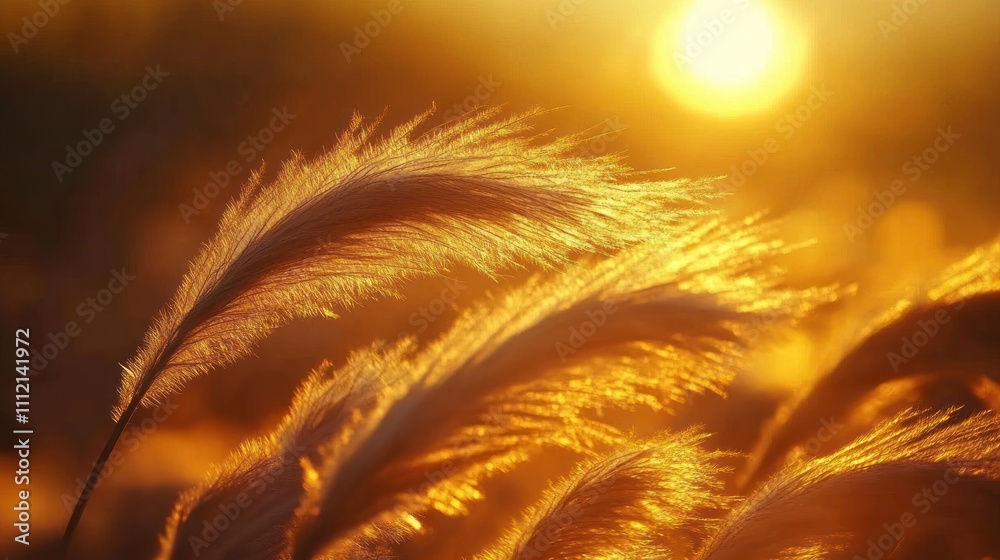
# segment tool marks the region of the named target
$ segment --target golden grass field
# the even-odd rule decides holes
[[[999,559],[1000,551],[1000,387],[997,383],[1000,270],[997,111],[1000,9],[986,0],[795,2],[772,0],[422,2],[124,1],[17,2],[0,7],[9,47],[2,55],[4,129],[12,139],[0,244],[5,325],[31,329],[31,545],[17,542],[18,479],[3,476],[10,558],[622,560]],[[19,468],[12,440],[0,462],[5,474]]]

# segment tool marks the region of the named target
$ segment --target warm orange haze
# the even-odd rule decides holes
[[[2,554],[12,559],[467,560],[1000,560],[1000,199],[999,136],[1000,6],[990,0],[683,0],[663,2],[587,0],[284,2],[273,0],[12,0],[1,5],[5,185],[0,240],[5,348]]]

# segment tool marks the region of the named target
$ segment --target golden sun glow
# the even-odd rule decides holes
[[[799,81],[805,62],[805,40],[793,22],[774,7],[760,0],[694,0],[683,6],[684,10],[669,14],[655,43],[653,57],[654,71],[661,84],[672,97],[690,108],[723,116],[737,116],[763,110],[775,104]]]

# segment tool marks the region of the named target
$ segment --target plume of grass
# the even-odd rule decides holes
[[[382,141],[370,141],[374,127],[365,128],[357,117],[332,151],[309,164],[297,158],[287,163],[273,184],[259,189],[250,185],[224,215],[216,236],[194,262],[176,296],[152,328],[143,347],[124,369],[117,416],[137,399],[148,406],[189,379],[245,355],[255,341],[294,317],[335,315],[336,310],[374,296],[394,295],[401,280],[440,272],[458,262],[493,276],[498,269],[524,261],[547,265],[564,262],[570,252],[611,250],[646,238],[648,233],[692,213],[691,202],[706,185],[681,182],[621,182],[630,173],[609,157],[569,158],[578,140],[574,136],[542,144],[528,134],[533,113],[499,121],[494,110],[416,137],[413,133],[427,114],[393,131]]]
[[[986,376],[971,376],[963,373],[947,374],[936,372],[895,379],[881,384],[869,393],[842,418],[836,418],[827,424],[835,424],[834,432],[817,449],[814,439],[809,446],[796,445],[787,453],[786,462],[814,453],[820,455],[830,454],[868,431],[872,426],[905,410],[915,408],[937,410],[957,409],[951,421],[957,421],[984,411],[1000,411],[1000,386]]]
[[[698,539],[704,537],[709,525],[705,520],[721,516],[720,510],[729,505],[730,500],[723,497],[717,461],[723,454],[707,451],[700,445],[706,436],[687,431],[679,434],[664,434],[647,440],[623,444],[605,456],[581,464],[573,475],[551,488],[540,503],[529,510],[498,544],[479,556],[477,560],[571,560],[580,559],[661,560],[667,558],[684,558]]]
[[[794,400],[783,407],[767,425],[745,470],[740,474],[740,484],[744,488],[760,480],[775,469],[786,456],[815,433],[822,420],[832,418],[845,419],[871,398],[885,396],[876,391],[882,385],[904,381],[915,390],[920,386],[941,386],[940,382],[956,385],[972,398],[983,382],[980,376],[987,375],[997,382],[1000,369],[1000,349],[995,342],[997,330],[1000,326],[1000,240],[972,252],[970,256],[948,268],[931,285],[923,298],[910,297],[901,299],[864,329],[835,366]],[[914,353],[903,350],[903,345],[917,333],[925,333],[923,325],[935,326],[938,330]],[[895,383],[893,389],[898,393],[903,385]]]
[[[427,114],[391,131],[382,140],[373,140],[375,126],[365,126],[357,116],[330,152],[307,164],[299,156],[286,163],[273,184],[260,187],[253,180],[225,211],[216,234],[195,259],[173,299],[154,322],[138,352],[123,368],[119,402],[113,412],[118,422],[84,486],[90,489],[137,407],[153,404],[192,378],[242,358],[267,333],[299,316],[330,316],[372,295],[394,295],[401,280],[436,273],[455,263],[471,266],[488,274],[521,261],[550,265],[565,261],[571,252],[611,250],[640,240],[694,211],[692,203],[708,194],[707,182],[637,180],[613,157],[579,158],[580,136],[544,141],[530,135],[530,122],[537,112],[501,120],[495,111],[486,111],[416,135]],[[85,490],[71,516],[64,537],[65,548],[91,494]]]
[[[525,461],[546,446],[558,446],[582,453],[622,440],[620,432],[587,412],[607,407],[669,409],[692,393],[722,390],[738,362],[743,332],[764,313],[793,318],[836,296],[836,289],[800,291],[779,288],[780,274],[766,264],[768,258],[789,249],[762,236],[763,226],[751,220],[735,226],[716,222],[693,224],[672,234],[672,241],[647,243],[554,277],[540,275],[495,302],[467,311],[448,332],[412,360],[413,379],[356,427],[347,444],[329,452],[302,506],[293,558],[306,559],[328,546],[349,551],[357,537],[388,528],[420,527],[419,516],[430,509],[452,516],[464,514],[469,503],[480,499],[479,482]],[[589,320],[585,341],[572,345],[567,338]]]
[[[314,370],[299,388],[283,421],[269,434],[246,442],[223,464],[212,472],[203,483],[183,494],[169,517],[161,542],[160,560],[222,559],[269,560],[276,558],[287,548],[286,536],[301,494],[303,477],[302,460],[318,460],[320,447],[336,437],[353,418],[370,410],[385,386],[404,374],[397,369],[402,362],[401,357],[412,345],[402,340],[396,347],[386,350],[377,346],[352,354],[346,365],[338,370],[326,361]],[[221,515],[229,518],[226,529],[210,542],[203,537],[205,521],[211,523]]]
[[[910,410],[889,419],[834,454],[790,465],[774,476],[730,514],[696,557],[700,560],[796,558],[850,558],[867,555],[868,540],[877,541],[892,523],[899,524],[907,542],[918,542],[927,537],[955,539],[957,547],[976,548],[978,559],[1000,544],[990,524],[998,522],[996,498],[1000,489],[1000,416],[988,411],[956,422],[953,411],[921,413]],[[900,522],[906,514],[916,520],[904,527]],[[893,539],[893,548],[900,539],[899,535]]]

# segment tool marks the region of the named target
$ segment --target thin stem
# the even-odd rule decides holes
[[[134,398],[119,419],[103,450],[88,476],[82,492],[78,498],[65,530],[61,544],[59,557],[65,560],[67,557],[72,536],[80,520],[91,495],[101,475],[101,471],[106,463],[141,401],[141,398]]]

